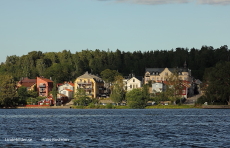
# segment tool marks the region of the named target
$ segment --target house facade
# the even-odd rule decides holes
[[[186,67],[186,62],[184,65],[184,68],[147,68],[145,69],[144,84],[146,84],[150,82],[152,83],[157,82],[167,81],[170,75],[174,73],[174,72],[178,73],[180,81],[181,80],[192,82],[191,70]]]
[[[74,83],[70,82],[65,82],[61,84],[58,84],[58,93],[61,94],[62,94],[68,97],[70,101],[74,96]]]
[[[49,79],[41,77],[37,77],[37,87],[38,95],[41,96],[45,97],[46,95],[46,97],[49,96],[49,92],[52,91],[53,85],[53,81]]]
[[[95,75],[89,74],[88,72],[84,72],[86,73],[82,75],[77,78],[74,83],[74,92],[77,92],[78,87],[79,88],[83,88],[88,96],[88,97],[93,98],[97,98],[101,96],[103,93],[104,95],[104,81],[99,77]]]
[[[153,83],[152,86],[152,92],[150,93],[155,93],[153,94],[164,92],[166,89],[166,85],[165,84],[161,82],[162,83],[157,82],[155,83]]]
[[[23,86],[24,87],[28,88],[27,89],[27,91],[34,91],[37,83],[37,80],[35,79],[30,79],[26,77],[27,78],[22,78],[17,84],[17,86],[18,88]]]
[[[142,83],[143,77],[137,76],[136,78],[134,74],[129,75],[131,76],[125,77],[125,79],[123,81],[124,85],[124,89],[127,91],[129,91],[136,88],[141,88],[142,87]]]

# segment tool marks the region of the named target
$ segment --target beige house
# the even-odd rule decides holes
[[[149,81],[154,82],[158,82],[167,81],[168,78],[172,73],[177,72],[179,74],[179,78],[182,80],[191,82],[192,81],[191,70],[187,68],[186,69],[186,65],[185,63],[184,68],[146,68],[145,73],[144,80],[144,84],[147,84]]]
[[[80,76],[75,80],[74,85],[74,90],[75,88],[74,92],[78,92],[77,91],[78,88],[82,88],[87,92],[85,93],[89,96],[87,97],[93,98],[97,98],[101,96],[103,93],[104,95],[104,81],[99,77],[95,75],[89,74],[87,71],[86,73]]]

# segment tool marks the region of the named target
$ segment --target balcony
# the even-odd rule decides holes
[[[105,90],[105,88],[103,87],[99,87],[99,90]]]
[[[40,88],[39,91],[41,93],[46,93],[46,89],[44,88]]]
[[[39,86],[39,88],[46,88],[46,84],[44,83],[40,83]]]
[[[82,84],[87,85],[92,85],[92,82],[77,82],[78,85],[84,85]]]

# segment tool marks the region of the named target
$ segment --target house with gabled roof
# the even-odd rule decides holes
[[[66,82],[57,84],[58,86],[57,85],[58,89],[58,93],[61,94],[62,94],[68,97],[69,101],[70,100],[74,97],[74,83],[70,82]]]
[[[155,83],[153,82],[158,82],[167,81],[169,76],[175,72],[178,73],[180,79],[186,81],[192,82],[191,70],[187,68],[187,67],[186,63],[185,63],[183,68],[147,68],[145,69],[144,84],[146,84],[150,82]]]
[[[44,96],[48,97],[49,96],[49,92],[51,92],[53,87],[53,81],[50,79],[49,79],[42,77],[37,77],[37,89],[39,96],[42,96],[46,97]]]
[[[79,88],[83,88],[88,96],[88,97],[93,98],[97,98],[101,96],[103,93],[104,95],[104,81],[99,77],[95,75],[91,74],[87,72],[84,72],[86,73],[82,75],[77,78],[76,79],[74,83],[75,90],[73,91],[76,92],[77,92],[78,87]]]
[[[27,88],[27,91],[32,91],[33,90],[34,92],[37,82],[37,80],[35,79],[30,79],[27,77],[25,78],[21,78],[21,79],[17,84],[18,89],[19,87],[23,87],[22,86]]]
[[[135,88],[141,88],[143,83],[142,84],[143,80],[143,77],[141,76],[136,76],[132,73],[133,74],[129,74],[129,76],[125,76],[123,81],[124,85],[124,89],[127,91],[129,91]]]

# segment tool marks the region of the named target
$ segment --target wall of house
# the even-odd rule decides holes
[[[144,83],[147,84],[150,80],[155,82],[166,81],[168,80],[168,77],[173,73],[167,68],[166,68],[160,73],[151,74],[153,73],[150,74],[149,72],[146,72],[145,76],[145,80]],[[182,72],[179,76],[179,77],[181,80],[192,81],[190,76],[189,72]]]
[[[96,85],[94,79],[82,78],[77,78],[75,81],[74,85],[75,87],[74,93],[76,93],[78,88],[84,88],[86,92],[87,95],[91,98],[95,98],[96,91],[95,89]]]
[[[134,77],[132,78],[129,80],[128,79],[126,86],[127,84],[127,91],[129,91],[135,88],[140,88],[141,86],[141,81]]]
[[[48,96],[50,91],[52,91],[53,85],[53,83],[52,82],[48,82],[38,77],[37,78],[37,90],[39,94],[39,96]]]

